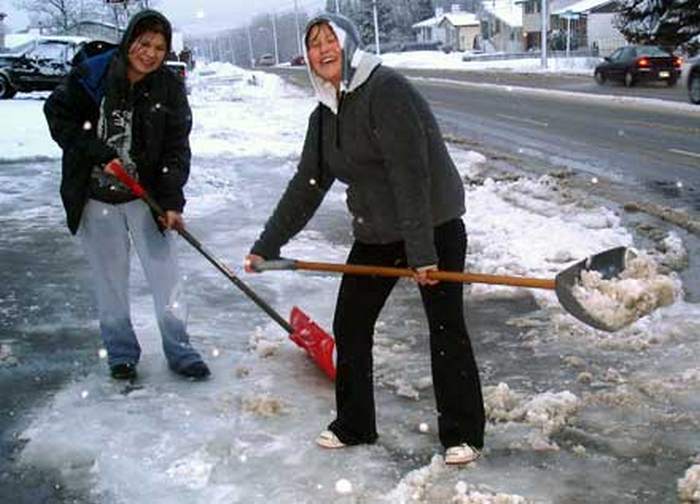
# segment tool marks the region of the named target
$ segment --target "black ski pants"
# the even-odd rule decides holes
[[[439,439],[445,448],[465,443],[477,448],[483,447],[485,417],[479,376],[464,319],[463,285],[459,283],[442,282],[434,286],[420,286],[422,301],[429,324],[432,376],[438,414]],[[373,368],[372,351],[375,322],[398,279],[374,276],[356,276],[347,274],[342,277],[333,326],[337,350],[336,402],[338,416],[328,427],[343,443],[350,444],[373,443],[377,438],[373,384]],[[438,266],[440,270],[463,271],[466,251],[466,233],[462,219],[455,219],[434,228],[434,242],[439,259]],[[346,263],[385,266],[406,266],[404,242],[377,245],[362,243],[355,241]]]

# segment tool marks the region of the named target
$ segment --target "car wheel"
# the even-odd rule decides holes
[[[10,99],[15,95],[17,91],[10,83],[6,77],[0,75],[0,99]]]
[[[632,73],[628,71],[627,71],[624,76],[624,85],[627,87],[632,87],[634,84],[634,77]]]
[[[606,78],[602,71],[596,71],[594,75],[595,80],[597,84],[602,85],[606,82]]]
[[[696,72],[691,75],[689,79],[688,87],[689,93],[689,98],[692,103],[696,104],[700,104],[700,72]]]

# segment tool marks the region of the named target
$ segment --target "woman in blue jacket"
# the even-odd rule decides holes
[[[106,46],[92,47],[89,55],[48,98],[44,110],[52,136],[63,150],[61,192],[70,232],[79,236],[90,264],[97,297],[101,335],[107,350],[111,376],[116,379],[134,379],[141,350],[131,322],[129,296],[130,247],[135,248],[152,291],[164,352],[171,370],[188,377],[205,378],[211,373],[198,352],[191,346],[186,329],[186,313],[172,235],[167,230],[183,227],[182,213],[185,203],[183,187],[188,179],[191,155],[188,140],[192,119],[183,81],[162,64],[171,47],[172,29],[167,19],[156,11],[144,10],[133,17],[118,48]],[[165,211],[166,217],[158,222],[145,204],[114,178],[106,166],[113,161],[118,162],[148,190]]]

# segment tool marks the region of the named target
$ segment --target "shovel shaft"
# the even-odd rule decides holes
[[[177,230],[178,234],[182,237],[243,292],[247,296],[270,316],[277,323],[290,334],[294,333],[294,328],[278,313],[249,287],[233,273],[233,271],[206,249],[193,235],[183,228]],[[127,173],[119,163],[111,163],[111,168],[115,173],[118,179],[128,187],[135,195],[139,197],[160,217],[165,217],[165,213],[158,203],[145,191],[142,186]]]
[[[479,283],[548,289],[555,290],[555,279],[532,278],[482,274],[463,272],[439,271],[429,271],[428,278],[435,280],[468,283]],[[407,268],[384,267],[346,264],[293,261],[293,269],[344,273],[358,275],[369,275],[395,277],[413,277],[414,271]]]

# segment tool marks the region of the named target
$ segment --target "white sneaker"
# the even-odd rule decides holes
[[[461,444],[461,445],[450,447],[446,450],[445,457],[445,463],[450,465],[467,464],[477,460],[481,455],[478,450],[466,444]]]
[[[328,430],[323,430],[316,439],[316,443],[320,446],[327,449],[332,449],[343,448],[348,446],[340,440],[332,431]]]

